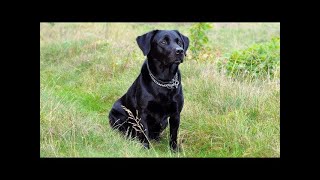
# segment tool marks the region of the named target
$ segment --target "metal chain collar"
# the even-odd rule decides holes
[[[178,88],[179,83],[178,78],[178,73],[176,73],[174,77],[171,81],[167,82],[163,82],[163,84],[157,81],[161,81],[156,79],[156,78],[151,72],[149,68],[148,61],[147,62],[147,68],[149,72],[149,74],[154,83],[162,87],[165,87],[169,89]]]

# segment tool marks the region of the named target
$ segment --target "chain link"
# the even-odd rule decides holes
[[[173,79],[169,82],[167,82],[164,84],[159,83],[156,79],[156,78],[151,72],[149,68],[148,61],[147,62],[147,66],[149,73],[150,76],[154,83],[162,87],[165,87],[169,89],[178,88],[178,86],[180,83],[178,80],[178,73],[176,73]]]

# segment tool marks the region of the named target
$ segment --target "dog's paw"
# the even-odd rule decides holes
[[[160,136],[158,136],[153,139],[157,142],[160,142]]]
[[[176,152],[181,152],[182,150],[181,146],[179,144],[172,142],[171,144],[170,142],[170,147],[171,151]]]
[[[144,148],[149,149],[150,149],[150,147],[149,143],[142,143]]]

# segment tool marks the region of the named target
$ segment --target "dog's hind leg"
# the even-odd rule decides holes
[[[120,107],[120,103],[118,102],[116,102],[112,108],[109,114],[109,123],[112,128],[117,129],[123,132],[125,132],[127,129],[127,117],[124,110]]]

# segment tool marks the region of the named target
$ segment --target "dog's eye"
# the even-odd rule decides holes
[[[160,43],[164,45],[167,44],[167,41],[163,40],[160,42]]]
[[[178,45],[182,47],[182,42],[180,41],[178,41]]]

